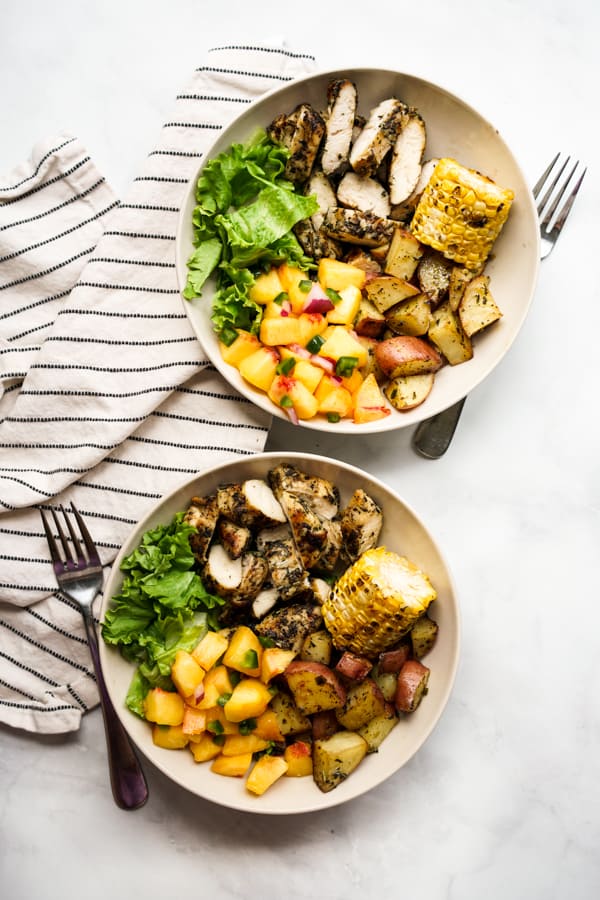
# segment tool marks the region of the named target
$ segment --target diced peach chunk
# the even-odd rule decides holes
[[[239,369],[240,373],[245,380],[254,386],[266,392],[271,384],[276,372],[280,359],[278,352],[273,347],[261,347],[256,351],[243,359],[240,364]]]
[[[227,649],[228,643],[228,638],[224,632],[208,631],[192,651],[192,655],[197,662],[201,666],[207,671],[213,667]]]
[[[230,640],[228,648],[223,658],[223,664],[247,676],[259,677],[261,669],[261,661],[263,650],[262,646],[256,634],[248,626],[242,625],[237,627]]]
[[[206,712],[187,705],[185,707],[182,727],[184,734],[191,735],[195,735],[203,733],[206,728]]]
[[[293,377],[302,383],[310,393],[314,393],[324,373],[323,369],[313,364],[306,360],[301,359],[296,364],[293,371]]]
[[[211,770],[216,773],[221,775],[233,777],[243,777],[248,770],[252,762],[252,753],[245,753],[240,755],[226,757],[221,754],[215,758],[211,766]]]
[[[207,672],[203,683],[204,695],[199,701],[192,704],[199,709],[204,710],[209,709],[217,705],[219,699],[222,695],[231,693],[233,689],[227,667],[224,665],[220,665],[214,667]]]
[[[317,413],[318,405],[314,396],[298,379],[288,376],[280,375],[275,377],[268,392],[269,398],[278,406],[283,408],[292,407],[299,419],[310,419]]]
[[[167,749],[181,749],[187,746],[189,742],[189,736],[183,732],[181,725],[175,725],[169,726],[154,724],[152,731],[152,737],[154,745]]]
[[[225,362],[238,368],[241,361],[244,357],[257,350],[260,346],[260,342],[257,336],[239,329],[236,339],[228,346],[221,342],[219,345],[222,357]]]
[[[330,324],[336,324],[351,325],[354,321],[358,313],[362,297],[361,290],[356,285],[350,284],[339,292],[341,299],[327,314],[327,319]]]
[[[298,319],[294,316],[290,315],[286,317],[282,316],[276,317],[263,318],[260,328],[260,341],[267,346],[271,346],[284,345],[294,343],[300,343],[301,339],[301,331]]]
[[[325,334],[326,339],[319,351],[320,355],[337,361],[342,357],[356,357],[358,367],[364,366],[368,360],[367,349],[342,325],[331,326],[331,331]]]
[[[267,686],[257,679],[249,678],[242,680],[235,686],[230,699],[225,704],[223,708],[225,716],[229,722],[238,723],[249,718],[255,718],[259,716],[266,710],[272,696]]]
[[[222,748],[220,744],[215,743],[211,734],[206,733],[197,741],[190,741],[189,746],[196,762],[204,762],[219,756]]]
[[[248,734],[233,734],[227,736],[222,748],[222,752],[224,756],[236,756],[247,752],[254,753],[264,750],[269,746],[269,742],[254,733]]]
[[[288,765],[284,758],[280,756],[262,756],[256,763],[246,781],[246,788],[257,796],[261,795],[271,786],[287,771]]]
[[[354,414],[353,419],[356,424],[362,424],[383,418],[391,414],[391,410],[387,406],[374,375],[371,373],[366,377],[354,396]]]
[[[283,673],[289,664],[295,658],[296,654],[294,650],[288,650],[276,647],[263,649],[260,679],[266,684],[275,676]]]
[[[176,653],[174,661],[171,667],[171,678],[179,693],[185,698],[194,696],[197,689],[202,683],[205,676],[205,671],[191,654],[184,650],[180,650]]]
[[[284,736],[280,729],[278,719],[276,713],[271,709],[267,708],[261,715],[256,718],[256,726],[253,730],[254,734],[268,741],[284,741]]]
[[[277,270],[273,268],[267,272],[262,274],[257,277],[249,292],[250,299],[259,304],[264,305],[270,302],[282,292],[283,288]]]
[[[297,740],[287,746],[284,753],[284,758],[288,764],[288,768],[286,774],[291,777],[303,777],[312,774],[313,768],[311,746],[307,741]]]
[[[170,725],[174,726],[181,725],[183,721],[185,706],[183,698],[177,693],[167,691],[157,687],[148,691],[144,703],[144,709],[145,717],[148,721],[163,725]]]

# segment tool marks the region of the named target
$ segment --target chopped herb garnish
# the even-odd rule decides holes
[[[224,734],[214,734],[213,733],[212,738],[213,743],[219,746],[221,746],[225,743],[226,735]]]
[[[213,720],[208,723],[206,727],[209,732],[214,735],[222,735],[224,731],[224,727],[220,721],[216,720]]]
[[[281,292],[274,298],[273,302],[278,305],[282,305],[284,301],[288,300],[289,298],[287,293],[285,292]]]
[[[308,293],[311,289],[313,285],[312,281],[307,279],[303,279],[298,283],[298,287],[300,291],[304,293]]]
[[[241,674],[234,670],[229,670],[229,679],[232,686],[235,687],[239,682],[241,678]]]
[[[313,354],[318,353],[320,349],[323,345],[325,343],[325,339],[320,335],[316,335],[311,338],[311,340],[307,343],[306,348],[309,352]]]
[[[336,363],[335,374],[341,377],[350,377],[358,364],[358,357],[352,356],[341,356]]]
[[[296,361],[294,357],[288,357],[280,362],[277,366],[276,373],[282,375],[287,375],[291,372],[295,365]]]
[[[263,648],[270,648],[275,646],[273,639],[267,636],[259,635],[258,638],[260,643]]]
[[[217,705],[221,706],[221,707],[225,706],[225,705],[231,697],[232,696],[231,692],[227,692],[222,694],[217,698]]]

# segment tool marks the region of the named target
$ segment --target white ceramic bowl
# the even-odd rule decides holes
[[[485,269],[491,278],[491,289],[504,317],[474,339],[473,359],[456,367],[447,366],[437,373],[433,390],[425,402],[412,411],[398,412],[369,424],[356,425],[349,419],[333,424],[320,416],[300,422],[301,427],[336,433],[355,433],[382,432],[413,425],[447,408],[465,396],[483,380],[501,360],[515,339],[524,321],[533,296],[539,265],[539,238],[536,213],[531,194],[517,161],[495,128],[480,113],[442,88],[416,77],[387,70],[371,69],[346,69],[326,72],[301,79],[270,92],[250,105],[219,136],[205,156],[206,160],[229,148],[233,142],[243,142],[260,126],[266,127],[278,113],[291,111],[300,101],[307,101],[320,110],[325,106],[326,86],[332,78],[345,76],[357,83],[360,109],[365,114],[380,100],[394,95],[416,107],[424,117],[427,129],[426,158],[448,156],[487,175],[501,185],[514,191],[515,199],[507,222],[493,250],[494,258]],[[273,415],[285,419],[286,413],[270,401],[266,394],[245,382],[236,369],[223,361],[210,318],[214,283],[211,279],[207,284],[202,298],[194,301],[182,301],[193,328],[207,355],[226,380],[248,399]],[[193,251],[192,216],[198,173],[190,182],[180,217],[176,245],[176,264],[180,290],[184,288],[187,276],[187,260]]]
[[[288,462],[307,472],[328,478],[340,488],[342,503],[346,502],[356,487],[361,486],[379,503],[384,513],[384,523],[380,543],[405,555],[428,573],[439,596],[431,607],[431,614],[439,624],[438,641],[426,659],[431,671],[429,691],[416,712],[401,720],[384,742],[378,753],[366,757],[348,779],[329,793],[321,793],[310,778],[282,778],[261,797],[250,795],[242,780],[211,773],[209,764],[196,764],[188,750],[174,751],[156,747],[152,742],[150,726],[126,709],[124,702],[134,667],[123,659],[118,651],[101,641],[100,654],[109,694],[125,727],[146,758],[173,781],[195,794],[226,807],[265,814],[292,814],[324,809],[341,804],[366,792],[397,772],[420,748],[433,730],[445,707],[451,691],[459,658],[460,628],[458,606],[449,570],[434,539],[417,516],[394,492],[362,470],[324,457],[299,453],[266,453],[219,466],[200,474],[160,501],[147,517],[135,527],[115,561],[105,592],[101,617],[122,583],[120,561],[136,547],[145,530],[168,522],[177,511],[185,509],[191,496],[211,493],[218,484],[265,476],[270,468],[282,462]]]

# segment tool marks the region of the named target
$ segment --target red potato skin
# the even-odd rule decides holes
[[[378,365],[387,377],[392,378],[402,374],[417,374],[428,371],[436,372],[443,364],[443,359],[436,349],[425,341],[418,337],[399,335],[379,342],[375,350],[375,354]],[[412,363],[410,370],[404,367]]]
[[[381,653],[379,657],[378,668],[381,673],[399,673],[402,667],[409,657],[410,653],[410,648],[408,644],[404,644],[396,648]]]
[[[337,674],[326,665],[316,662],[310,661],[294,660],[286,669],[284,675],[295,699],[301,709],[296,692],[294,682],[299,678],[306,677],[308,682],[312,681],[317,684],[327,685],[336,696],[337,700],[336,706],[342,706],[346,699],[346,689]],[[301,710],[309,715],[318,710],[308,711],[305,709]]]
[[[411,659],[404,663],[399,673],[395,701],[396,708],[399,712],[408,713],[414,712],[421,700],[428,682],[430,670],[419,661]]]
[[[325,740],[332,736],[339,728],[336,716],[334,710],[329,710],[313,714],[311,718],[312,726],[312,736],[314,740]]]
[[[337,674],[354,681],[363,681],[372,669],[372,662],[365,658],[355,654],[349,651],[345,651],[336,665],[334,670]]]

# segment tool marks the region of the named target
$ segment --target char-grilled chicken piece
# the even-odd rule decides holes
[[[289,524],[286,519],[284,523],[262,529],[256,534],[255,539],[256,546],[259,552],[263,553],[267,545],[275,541],[289,540],[292,536]]]
[[[318,231],[322,224],[328,209],[338,205],[335,192],[329,180],[323,171],[317,170],[312,174],[307,183],[305,193],[308,195],[314,195],[318,204],[318,211],[312,215],[311,221],[315,229]]]
[[[339,79],[331,82],[327,88],[328,110],[326,121],[326,133],[321,160],[322,169],[326,175],[334,176],[339,174],[347,168],[358,101],[356,86],[350,81],[346,79]]]
[[[290,154],[285,167],[285,178],[296,184],[300,184],[306,181],[310,175],[325,132],[325,123],[321,115],[309,104],[300,104],[288,117],[278,116],[267,129],[269,136],[276,142],[281,144],[287,148]]]
[[[250,479],[240,484],[229,484],[220,486],[217,491],[217,502],[220,515],[241,526],[251,528],[260,528],[285,522],[285,514],[267,482],[262,479]]]
[[[377,216],[372,213],[340,207],[328,211],[321,229],[334,240],[372,248],[381,246],[390,241],[396,224],[391,220]]]
[[[264,617],[255,627],[256,632],[263,637],[268,638],[278,647],[293,650],[298,654],[305,638],[308,634],[322,628],[323,622],[319,607],[307,604],[290,604],[292,605],[275,610]]]
[[[279,598],[279,594],[276,588],[271,587],[267,587],[260,590],[252,603],[252,615],[257,619],[261,619],[274,608],[277,603]]]
[[[293,230],[306,255],[317,261],[325,257],[336,258],[340,258],[342,254],[342,249],[339,243],[330,238],[320,230],[315,229],[314,225],[310,219],[300,220],[294,227]]]
[[[270,542],[264,548],[264,557],[267,563],[271,585],[278,591],[280,599],[286,602],[298,596],[305,596],[310,589],[308,575],[292,538]]]
[[[405,118],[402,128],[395,141],[390,162],[388,177],[391,203],[397,205],[403,203],[413,192],[420,176],[426,143],[426,130],[424,121],[416,110],[411,109]]]
[[[233,560],[221,544],[215,543],[210,548],[203,571],[203,578],[206,588],[212,593],[224,598],[236,606],[242,606],[252,602],[260,590],[268,575],[268,565],[263,557],[250,551]]]
[[[379,181],[369,176],[360,176],[351,170],[343,176],[338,186],[337,193],[338,202],[343,206],[370,213],[386,219],[390,215],[391,206],[388,191]],[[335,202],[331,206],[336,206]]]
[[[283,463],[270,470],[268,476],[270,484],[276,497],[279,497],[280,491],[287,491],[305,499],[309,506],[322,518],[333,519],[338,512],[340,499],[339,490],[327,479],[305,473],[290,464]]]
[[[383,515],[381,509],[375,502],[363,489],[359,488],[353,494],[341,517],[341,530],[343,537],[343,548],[345,556],[351,561],[356,560],[363,552],[376,546],[383,523]]]
[[[317,512],[311,507],[307,499],[287,491],[281,491],[279,498],[291,526],[294,542],[303,564],[306,569],[320,569],[324,571],[330,571],[334,569],[339,557],[342,545],[342,536],[339,522],[319,516]]]
[[[412,217],[422,193],[430,179],[436,166],[439,161],[437,158],[432,158],[423,163],[421,167],[421,171],[416,185],[412,192],[402,203],[392,206],[391,218],[395,220],[404,221]]]
[[[324,572],[332,572],[335,568],[337,564],[342,550],[343,542],[343,537],[341,527],[341,523],[337,520],[329,520],[325,519],[324,522],[326,529],[326,538],[319,557],[316,568]]]
[[[193,497],[184,517],[184,522],[196,528],[196,533],[190,535],[190,546],[194,555],[198,562],[203,563],[205,559],[218,522],[219,513],[216,494],[206,497]]]
[[[386,155],[391,149],[402,126],[402,122],[407,112],[407,106],[396,98],[390,98],[378,104],[370,113],[366,124],[356,139],[351,149],[349,159],[351,167],[358,175],[373,175]]]
[[[236,559],[240,557],[244,551],[248,548],[252,539],[252,533],[250,529],[244,526],[239,525],[225,518],[220,518],[217,527],[217,531],[220,541],[232,559]]]

